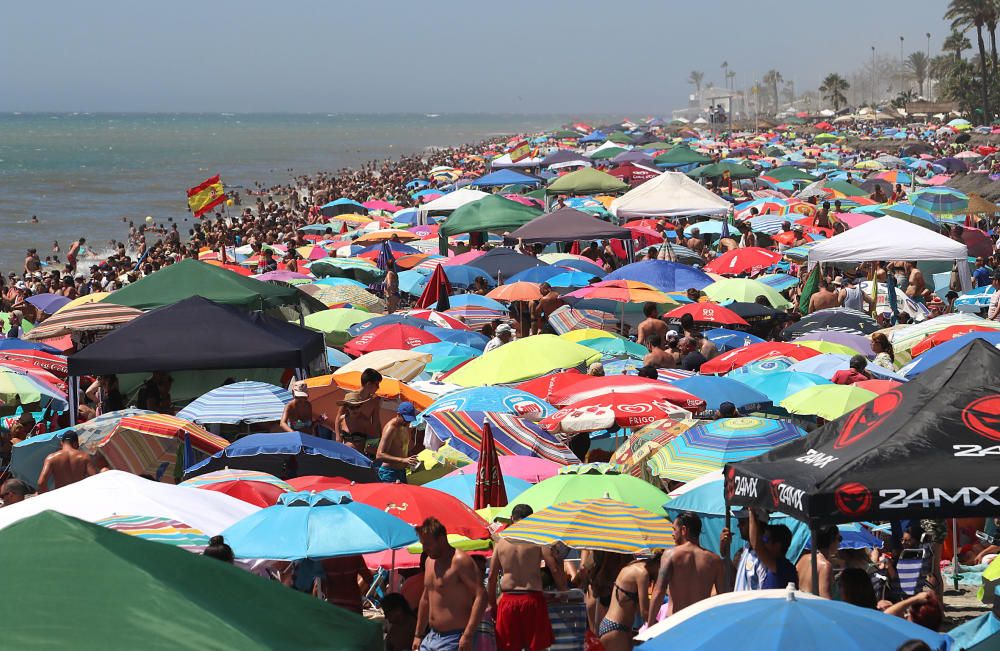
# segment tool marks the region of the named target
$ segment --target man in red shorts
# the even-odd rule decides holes
[[[558,589],[566,590],[566,583],[562,568],[549,547],[500,538],[495,545],[488,579],[487,594],[496,616],[496,640],[499,651],[540,651],[553,645],[554,639],[546,601],[542,592],[541,566],[543,561],[552,574]],[[514,507],[511,516],[513,524],[533,513],[532,508],[524,503]],[[498,578],[501,596],[497,602],[497,588]]]

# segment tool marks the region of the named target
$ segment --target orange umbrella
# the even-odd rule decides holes
[[[398,241],[403,242],[419,239],[419,236],[411,232],[397,229],[384,229],[367,233],[353,241],[356,244],[373,244],[394,239]]]
[[[495,300],[502,301],[528,301],[540,299],[542,295],[539,288],[539,284],[525,281],[521,281],[513,283],[499,286],[489,292],[486,296]]]
[[[338,408],[337,401],[342,400],[347,391],[356,391],[360,389],[360,380],[361,372],[346,373],[309,378],[305,381],[310,402],[316,413],[327,413],[332,419]],[[408,401],[413,403],[419,413],[430,406],[433,401],[431,397],[393,378],[384,377],[375,395],[393,403]],[[382,423],[394,417],[396,404],[382,403]]]

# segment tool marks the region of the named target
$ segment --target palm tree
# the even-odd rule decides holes
[[[687,82],[696,86],[696,92],[700,94],[702,83],[704,79],[704,73],[700,71],[696,70],[692,70],[689,75]]]
[[[729,66],[728,61],[723,61],[720,67],[722,68],[723,74],[722,73],[724,86],[728,87],[728,68]]]
[[[824,99],[831,101],[834,107],[834,111],[839,111],[841,105],[846,103],[846,97],[845,93],[850,87],[849,83],[837,73],[830,73],[824,79],[822,83],[819,87]]]
[[[992,114],[989,107],[989,79],[986,61],[987,57],[983,33],[983,29],[990,14],[988,5],[992,4],[992,0],[952,0],[944,16],[945,20],[950,20],[952,29],[963,33],[970,28],[974,26],[976,30],[979,55],[981,86],[980,91],[983,115],[982,120],[987,123],[992,120]]]
[[[771,69],[763,76],[762,81],[765,86],[769,87],[770,92],[770,96],[773,101],[774,110],[777,114],[779,106],[779,98],[778,85],[784,81],[781,73],[773,69]]]
[[[954,50],[956,60],[962,59],[962,52],[967,49],[971,49],[971,44],[967,37],[963,33],[956,31],[952,31],[950,35],[945,39],[942,49],[948,51]]]
[[[984,20],[990,36],[991,54],[992,63],[994,74],[998,64],[998,58],[996,40],[996,32],[998,24],[1000,20],[1000,0],[985,0],[984,16]]]
[[[911,75],[917,82],[919,90],[919,94],[923,97],[924,89],[924,84],[928,76],[929,64],[929,60],[924,52],[920,51],[915,51],[906,60],[906,66]]]

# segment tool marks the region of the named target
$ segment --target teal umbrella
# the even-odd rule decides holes
[[[650,351],[643,346],[634,342],[620,338],[615,337],[613,338],[604,338],[590,339],[577,342],[582,345],[594,349],[606,356],[622,356],[624,355],[642,358]]]
[[[790,395],[812,386],[823,384],[830,384],[829,380],[819,375],[806,372],[779,371],[765,374],[755,373],[749,373],[729,376],[764,394],[776,405]]]

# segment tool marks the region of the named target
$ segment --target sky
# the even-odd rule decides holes
[[[945,0],[801,0],[633,0],[627,3],[590,0],[430,0],[423,2],[396,0],[238,0],[145,2],[108,0],[39,0],[32,2],[6,2],[0,12],[0,111],[218,112],[296,112],[575,113],[642,112],[661,115],[686,104],[689,71],[703,70],[707,81],[722,83],[721,63],[728,60],[742,87],[774,67],[800,91],[815,89],[828,72],[846,76],[871,58],[871,46],[898,57],[900,36],[904,36],[904,53],[926,49],[929,31],[933,56],[946,36]]]

